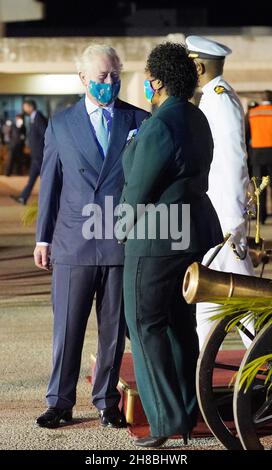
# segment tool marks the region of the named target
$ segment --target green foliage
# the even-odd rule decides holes
[[[272,360],[272,353],[257,358],[246,365],[243,369],[239,386],[239,390],[245,385],[244,394],[247,391],[257,375],[262,375],[262,376],[266,375],[264,383],[267,384],[272,378],[272,371],[271,364],[269,364]],[[272,387],[272,381],[268,388],[268,392]]]
[[[38,205],[39,204],[35,203],[34,204],[28,207],[27,208],[22,215],[21,219],[23,224],[23,225],[28,226],[33,225],[35,222],[37,218],[38,210]]]
[[[213,320],[219,320],[230,316],[230,320],[226,327],[226,331],[230,331],[231,329],[236,327],[241,329],[254,320],[255,330],[258,331],[266,324],[272,322],[272,298],[260,297],[237,297],[235,298],[219,298],[212,301],[219,304],[210,309],[210,312],[215,314],[210,318]],[[243,319],[243,324],[240,323]]]
[[[226,332],[236,327],[241,330],[254,320],[254,325],[257,332],[261,330],[264,325],[268,324],[272,324],[272,298],[262,297],[237,297],[235,298],[219,298],[212,301],[218,304],[211,308],[210,312],[215,314],[210,318],[213,320],[221,320],[230,316],[230,320],[226,327]],[[272,369],[271,365],[272,361],[272,353],[257,358],[249,363],[243,368],[239,385],[240,390],[245,385],[244,393],[248,390],[250,386],[258,374],[266,375],[265,384],[272,380]],[[237,373],[233,377],[231,383],[235,381]],[[272,381],[268,388],[268,392],[272,387]],[[272,340],[271,342],[271,351],[272,349]]]

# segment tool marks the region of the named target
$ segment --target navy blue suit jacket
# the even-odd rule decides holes
[[[108,151],[105,159],[102,158],[90,125],[90,120],[85,106],[84,96],[77,104],[55,115],[50,121],[46,132],[44,154],[41,176],[41,185],[39,199],[39,211],[37,224],[36,241],[52,243],[52,262],[63,264],[82,265],[123,265],[123,247],[118,244],[115,238],[109,239],[85,239],[82,233],[82,225],[90,217],[81,215],[83,207],[90,203],[95,203],[104,210],[105,196],[112,196],[114,207],[119,203],[120,197],[124,182],[121,155],[126,144],[129,131],[138,128],[148,115],[146,111],[119,100],[115,101],[114,114]],[[104,234],[104,216],[103,218],[103,236]]]

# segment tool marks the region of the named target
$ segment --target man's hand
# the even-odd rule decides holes
[[[35,265],[39,268],[49,271],[50,269],[49,261],[50,261],[49,255],[50,253],[50,247],[48,246],[40,245],[36,245],[33,255],[34,255],[34,259]]]
[[[231,234],[231,236],[229,240],[230,245],[233,250],[234,254],[236,255],[237,259],[244,260],[246,257],[248,249],[247,248],[247,242],[246,238],[245,233],[237,231],[237,232]]]

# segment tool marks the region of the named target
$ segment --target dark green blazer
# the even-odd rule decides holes
[[[125,183],[121,198],[121,204],[128,204],[133,209],[132,213],[123,210],[128,207],[123,205],[120,214],[120,221],[116,231],[116,236],[120,241],[125,235],[125,255],[144,256],[163,256],[199,252],[205,252],[222,241],[223,237],[218,217],[206,192],[208,188],[208,175],[213,153],[213,142],[210,129],[205,116],[199,109],[185,99],[174,97],[170,97],[154,112],[153,116],[143,122],[137,135],[127,145],[123,154],[123,164]],[[177,242],[175,234],[170,233],[169,224],[166,214],[168,209],[168,217],[171,205],[176,205],[173,213],[179,231],[186,230],[190,225],[190,239],[187,247],[173,250],[173,243]],[[182,204],[190,204],[190,218],[182,218]],[[151,218],[149,212],[142,207],[138,214],[136,209],[138,204],[146,205],[151,204],[150,211],[154,213]],[[140,233],[141,239],[129,239],[136,229]],[[166,211],[160,220],[158,211],[160,203]],[[162,219],[164,225],[163,236],[159,229]],[[142,232],[144,225],[150,229]]]

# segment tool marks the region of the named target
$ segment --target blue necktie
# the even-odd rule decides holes
[[[103,157],[105,157],[107,152],[108,146],[108,130],[107,121],[103,112],[103,108],[98,108],[97,111],[98,115],[98,119],[96,131],[96,136],[99,143],[103,152]]]

